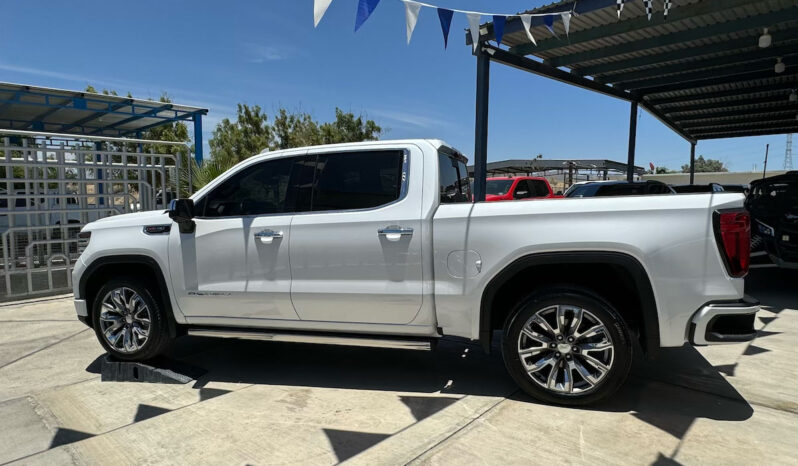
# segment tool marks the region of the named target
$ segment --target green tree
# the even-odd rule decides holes
[[[665,174],[676,173],[676,171],[674,170],[672,170],[666,167],[656,167],[655,172],[657,174]]]
[[[728,170],[721,161],[713,159],[704,159],[703,155],[701,155],[695,159],[695,172],[728,172]],[[690,169],[690,164],[685,164],[681,166],[681,173],[689,173]]]
[[[237,163],[268,148],[274,150],[313,145],[377,140],[384,130],[373,121],[336,108],[334,122],[317,123],[309,113],[299,111],[290,112],[284,108],[279,108],[273,122],[269,124],[267,115],[256,105],[252,107],[245,104],[238,104],[238,114],[235,122],[225,118],[217,125],[209,142],[210,150],[210,158],[204,161],[201,167],[194,167],[193,177],[195,189],[203,186]]]

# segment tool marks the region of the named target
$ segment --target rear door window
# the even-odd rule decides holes
[[[405,169],[405,152],[398,150],[385,150],[383,151],[367,151],[331,154],[318,154],[316,161],[316,173],[312,192],[311,211],[347,210],[372,208],[391,203],[399,199],[402,192]]]
[[[544,181],[540,180],[526,180],[530,186],[530,197],[545,197],[549,195],[549,190],[547,185]]]

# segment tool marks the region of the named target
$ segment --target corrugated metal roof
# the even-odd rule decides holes
[[[0,128],[107,136],[121,136],[131,134],[175,121],[189,121],[197,114],[207,114],[207,109],[177,104],[77,91],[57,89],[0,82]]]
[[[552,34],[538,17],[530,30],[537,41],[537,47],[530,42],[518,17],[508,18],[502,43],[514,54],[528,57],[623,92],[690,139],[698,139],[798,131],[798,102],[788,102],[788,96],[793,88],[798,88],[798,3],[794,0],[673,0],[667,20],[663,18],[662,1],[653,1],[654,13],[650,21],[646,17],[644,1],[626,0],[620,21],[616,12],[615,0],[559,1],[525,13],[573,11],[568,36],[559,18],[554,22]],[[758,48],[758,38],[767,27],[773,43],[769,48]],[[492,23],[483,25],[483,40],[493,40]],[[774,69],[778,57],[786,66],[786,71],[777,75]],[[697,115],[710,124],[698,126],[693,124]],[[752,115],[749,125],[744,121],[747,114]]]

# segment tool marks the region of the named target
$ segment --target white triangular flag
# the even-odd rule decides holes
[[[406,24],[407,42],[409,45],[415,26],[416,26],[421,6],[422,5],[418,3],[413,1],[405,1]]]
[[[570,22],[571,18],[571,14],[570,12],[566,12],[561,14],[562,19],[564,27],[567,36],[569,34]]]
[[[317,26],[326,12],[332,0],[314,0],[314,27],[318,27]]]
[[[536,41],[531,32],[531,15],[520,15],[521,20],[524,27],[525,32],[532,43],[537,46]]]
[[[471,36],[472,42],[472,46],[474,51],[477,49],[480,35],[479,28],[481,17],[480,13],[475,13],[465,13],[469,24],[469,29]]]

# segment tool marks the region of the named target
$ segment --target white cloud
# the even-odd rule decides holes
[[[285,47],[281,47],[252,43],[246,43],[244,46],[245,55],[248,62],[257,64],[272,61],[277,61],[286,59],[293,54],[293,50]]]
[[[369,113],[382,118],[402,124],[406,127],[427,128],[431,127],[444,128],[451,128],[453,125],[448,121],[435,115],[412,113],[400,111],[388,110],[381,110],[371,110]]]

